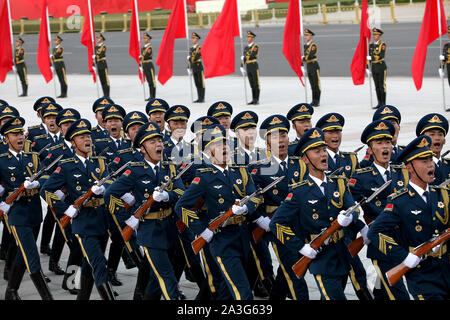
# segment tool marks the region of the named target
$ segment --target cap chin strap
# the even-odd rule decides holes
[[[313,162],[312,162],[306,152],[305,155],[309,161],[310,163],[314,168],[315,169],[318,171],[325,172],[325,170],[319,169],[315,166]]]
[[[428,182],[425,182],[417,172],[412,161],[411,160],[411,165],[416,175],[424,184],[428,185]]]

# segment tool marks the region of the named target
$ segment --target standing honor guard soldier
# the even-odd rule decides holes
[[[57,75],[61,86],[61,94],[57,98],[67,98],[67,89],[68,85],[66,77],[66,71],[65,64],[63,59],[64,49],[61,45],[61,42],[64,40],[58,35],[56,35],[55,40],[55,47],[51,56],[52,61]]]
[[[196,32],[192,32],[192,41],[193,45],[190,49],[189,55],[187,56],[188,62],[188,73],[190,76],[192,72],[197,90],[197,94],[198,99],[193,102],[196,103],[200,103],[204,102],[205,94],[205,86],[204,69],[202,61],[201,47],[198,43],[201,38]]]
[[[441,78],[444,78],[445,74],[443,68],[445,67],[447,70],[447,75],[449,86],[450,84],[450,77],[448,76],[450,73],[450,42],[448,42],[444,45],[442,53],[439,58],[440,58],[442,64],[442,68],[439,68],[439,74]],[[447,34],[450,39],[450,26],[448,26],[447,33]]]
[[[372,32],[374,42],[370,43],[369,48],[369,54],[367,57],[368,62],[371,66],[371,73],[372,73],[377,95],[378,104],[373,108],[375,109],[386,104],[386,77],[387,69],[386,64],[384,60],[386,51],[386,43],[380,40],[383,33],[382,29],[374,28],[373,27]]]
[[[450,265],[448,243],[438,245],[421,257],[415,254],[417,246],[426,243],[449,228],[449,197],[447,188],[430,185],[434,181],[435,166],[433,159],[433,152],[430,148],[433,139],[426,135],[420,135],[406,146],[398,156],[397,162],[405,164],[410,176],[409,182],[405,187],[390,195],[387,205],[378,217],[371,225],[367,236],[373,244],[392,265],[396,266],[400,264],[408,270],[405,275],[409,293],[417,300],[448,300],[450,291]]]
[[[24,42],[24,40],[19,36],[16,41],[15,57],[14,62],[14,67],[13,67],[18,74],[22,85],[22,93],[19,97],[23,97],[27,96],[28,84],[27,74],[27,70],[24,58],[25,56],[25,51],[23,47],[22,46]]]
[[[309,29],[305,29],[304,34],[306,43],[304,45],[304,60],[306,63],[306,69],[312,91],[312,101],[310,104],[314,107],[318,107],[320,104],[321,87],[320,82],[320,67],[317,61],[318,48],[316,43],[312,42],[312,37],[316,34]]]
[[[20,300],[18,292],[25,270],[27,270],[39,294],[43,300],[53,300],[42,271],[39,255],[36,244],[42,217],[41,203],[38,190],[48,177],[48,175],[43,175],[34,181],[30,181],[30,177],[41,169],[38,154],[23,152],[24,138],[24,128],[25,120],[20,117],[12,117],[1,127],[0,132],[5,138],[9,146],[9,150],[0,156],[0,181],[5,190],[0,204],[0,208],[4,213],[18,247],[16,255],[9,274],[9,279],[5,294],[5,300]],[[13,204],[8,204],[3,200],[23,184],[25,190]]]
[[[252,101],[246,104],[251,104],[255,105],[259,104],[260,87],[259,72],[259,67],[257,62],[257,58],[259,55],[259,46],[253,42],[256,35],[251,31],[247,31],[247,40],[248,44],[244,49],[243,56],[241,56],[241,66],[240,70],[243,75],[247,75],[252,92]]]
[[[270,223],[270,229],[280,242],[298,254],[298,258],[302,255],[310,259],[309,272],[313,275],[320,292],[322,300],[347,300],[344,291],[350,269],[351,256],[344,240],[344,228],[349,228],[354,232],[362,230],[365,224],[358,219],[358,214],[354,211],[347,215],[343,213],[355,204],[353,199],[348,189],[345,176],[326,176],[324,172],[328,170],[328,156],[323,131],[319,128],[311,128],[301,137],[294,155],[300,155],[307,166],[309,173],[302,182],[293,185],[291,191],[275,213]],[[318,252],[309,243],[324,229],[329,228],[335,219],[340,227],[332,234]]]
[[[153,55],[153,49],[149,41],[153,38],[146,32],[144,34],[144,45],[141,51],[141,56],[140,56],[142,64],[143,71],[146,79],[149,86],[150,96],[146,101],[155,98],[156,92],[155,71],[154,66],[152,61]]]
[[[112,180],[106,180],[103,185],[98,186],[97,181],[107,176],[108,172],[104,157],[91,157],[92,142],[91,135],[91,125],[89,121],[83,118],[73,122],[67,130],[64,138],[75,147],[75,155],[71,158],[62,160],[41,189],[41,194],[46,200],[48,205],[55,209],[58,213],[63,213],[71,218],[72,231],[80,243],[84,257],[81,270],[80,284],[81,287],[76,300],[89,300],[95,281],[100,297],[104,300],[116,300],[108,280],[108,272],[104,254],[108,240],[108,226],[107,213],[104,203],[103,195],[106,186],[110,184]],[[94,194],[80,207],[76,209],[73,205],[77,199],[90,190]],[[66,198],[63,202],[57,195],[56,191],[66,188],[67,194]]]
[[[108,69],[106,59],[106,46],[104,43],[105,39],[101,32],[97,37],[97,45],[95,48],[95,53],[92,58],[95,59],[94,68],[96,68],[102,87],[104,97],[109,97],[110,93],[110,86],[108,74]]]

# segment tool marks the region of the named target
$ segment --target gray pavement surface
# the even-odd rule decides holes
[[[314,40],[317,44],[319,49],[318,59],[320,66],[321,76],[329,76],[346,77],[350,76],[350,65],[354,52],[359,40],[359,24],[340,24],[316,25],[304,25],[315,32]],[[382,40],[387,44],[386,62],[388,69],[387,76],[411,76],[411,63],[420,29],[420,23],[412,22],[405,23],[387,24],[380,25],[384,33]],[[256,28],[252,26],[243,26],[243,31],[245,35],[247,30],[251,30],[257,34],[256,41],[260,47],[259,63],[261,76],[293,76],[294,74],[282,53],[284,25],[275,25]],[[129,43],[129,32],[104,32],[106,38],[108,71],[109,75],[137,74],[137,65],[128,53]],[[88,74],[86,48],[80,42],[81,33],[68,33],[62,35],[65,52],[64,57],[68,74]],[[34,35],[22,35],[25,42],[24,46],[27,53],[25,60],[30,74],[39,73],[36,61],[38,42],[38,34]],[[174,75],[186,75],[187,39],[177,39],[175,43],[174,62]],[[428,54],[424,72],[424,76],[438,76],[437,70],[439,66],[439,41],[437,40],[428,46]],[[155,64],[164,30],[151,30],[154,53],[153,60]],[[239,67],[241,52],[240,38],[236,37],[235,42],[236,66],[236,75],[240,75]],[[203,41],[207,35],[209,29],[190,29],[190,32],[195,31],[201,36]],[[445,37],[442,41],[443,45],[449,40]],[[160,68],[155,65],[157,73]],[[245,37],[243,43],[244,47],[246,43]]]

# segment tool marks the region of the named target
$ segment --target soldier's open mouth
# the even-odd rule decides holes
[[[383,157],[384,156],[388,156],[389,154],[390,153],[386,150],[382,152]]]
[[[327,159],[322,159],[321,162],[322,164],[326,164],[327,163]]]
[[[117,130],[117,128],[113,127],[111,129],[112,132],[116,132]]]
[[[431,177],[434,177],[434,170],[431,170],[427,172],[427,175]]]

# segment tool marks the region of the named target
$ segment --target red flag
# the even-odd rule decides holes
[[[138,15],[137,1],[133,0],[133,6],[130,24],[130,29],[129,50],[129,54],[137,63],[139,67],[140,65],[140,31]],[[139,78],[143,84],[144,80],[140,67],[138,68]]]
[[[235,69],[235,51],[234,36],[240,36],[239,12],[238,11],[237,0],[226,0],[219,16],[212,27],[204,41],[202,48],[202,54],[205,70],[205,78],[209,78],[234,73]]]
[[[368,42],[371,36],[371,33],[369,25],[368,4],[367,0],[362,0],[361,14],[360,37],[359,42],[354,54],[351,64],[350,68],[354,85],[359,85],[364,84],[365,80],[366,67],[367,63],[368,47]]]
[[[289,4],[285,25],[284,31],[283,42],[283,54],[288,61],[292,69],[298,76],[303,86],[304,84],[302,79],[303,73],[301,69],[302,60],[301,47],[300,41],[302,26],[301,15],[301,11],[299,0],[291,0]]]
[[[2,44],[0,47],[0,82],[4,82],[8,71],[12,70],[13,66],[13,52],[12,45],[11,30],[9,12],[9,5],[8,0],[0,0],[0,37]]]
[[[175,39],[187,37],[186,15],[186,11],[184,3],[184,0],[176,0],[169,18],[165,32],[160,46],[156,63],[159,67],[158,80],[163,85],[170,79],[173,73],[173,65],[174,43]]]
[[[87,5],[82,33],[81,38],[81,43],[87,47],[87,52],[88,64],[89,72],[92,73],[94,84],[96,81],[96,74],[93,68],[93,60],[92,56],[94,55],[95,39],[94,34],[95,36],[95,28],[93,20],[92,8],[90,0],[87,0]]]
[[[49,27],[47,2],[44,0],[42,9],[41,18],[39,37],[38,49],[37,54],[37,64],[42,75],[47,83],[52,80],[53,74],[51,69],[50,52],[49,54],[50,40]]]
[[[423,74],[427,52],[428,45],[443,35],[447,33],[447,28],[446,17],[442,0],[426,0],[426,6],[424,15],[419,36],[411,65],[412,76],[417,90],[420,90],[422,86]],[[439,24],[439,19],[440,21],[440,27]]]

